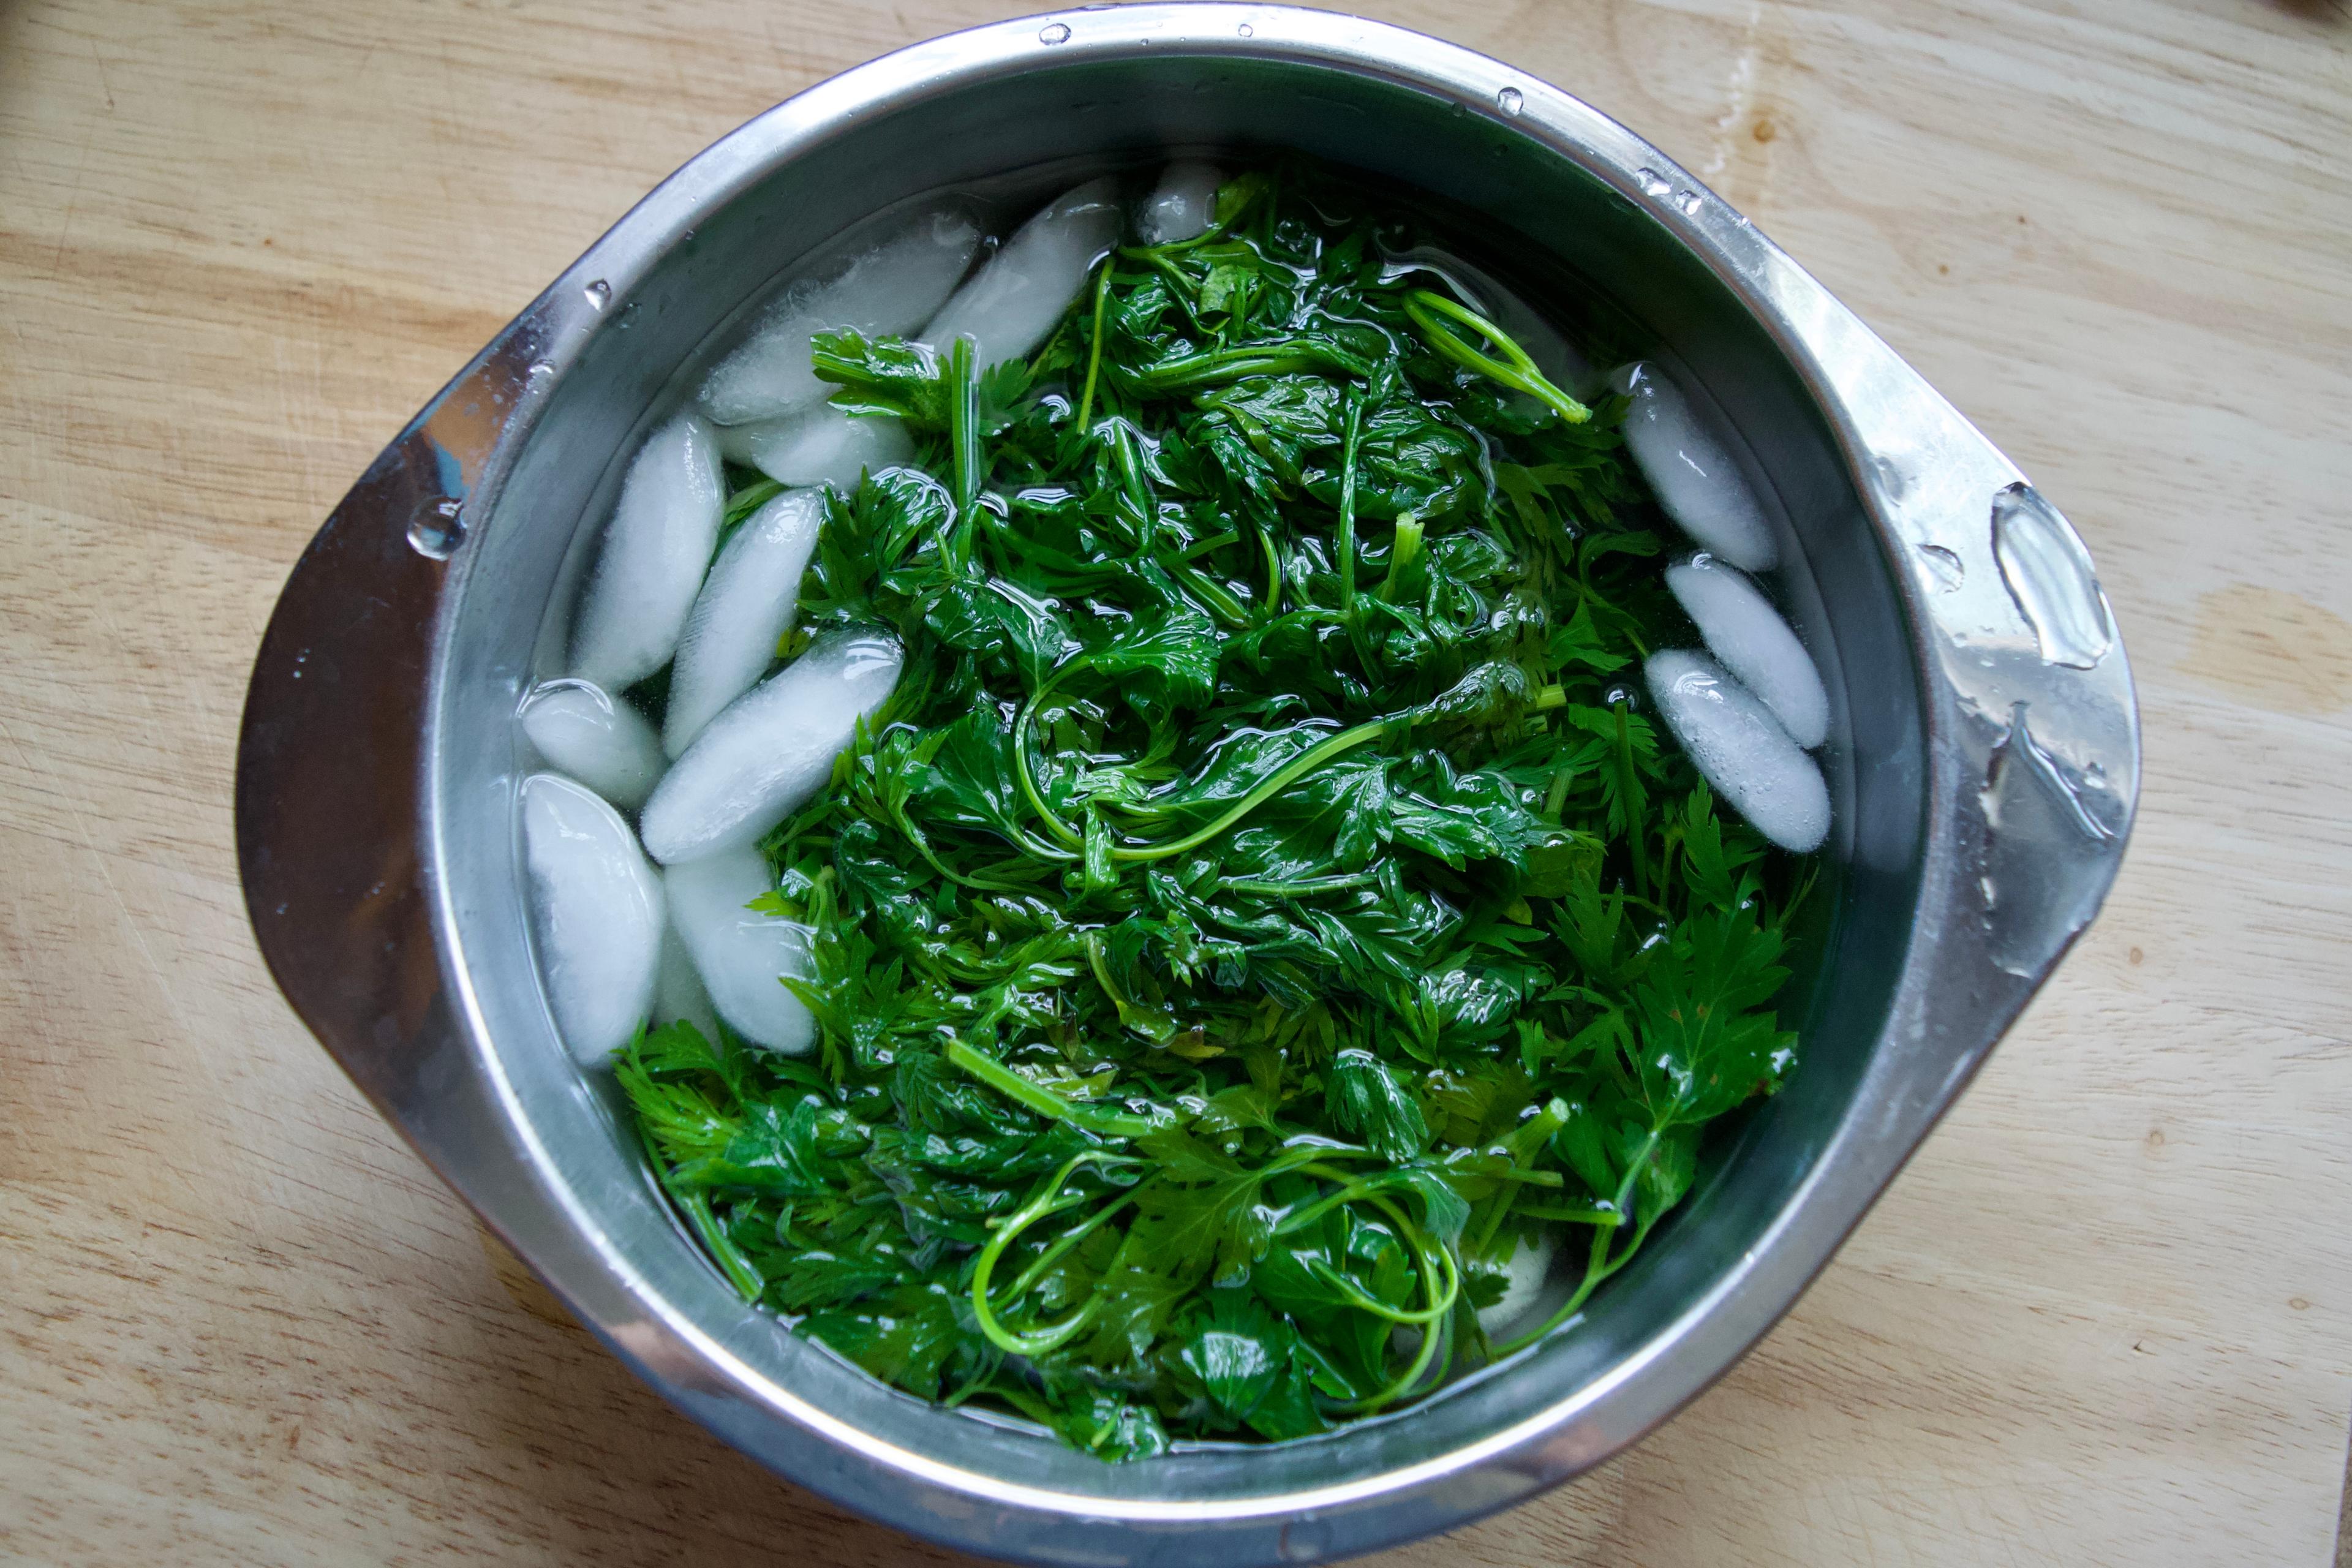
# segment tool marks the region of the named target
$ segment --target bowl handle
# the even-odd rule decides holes
[[[1924,675],[1929,796],[1940,805],[1927,827],[1918,927],[1886,1032],[1892,1057],[1924,1050],[1939,1070],[1905,1079],[1920,1089],[1918,1131],[1950,1100],[2097,911],[2116,875],[2137,807],[2141,743],[2134,684],[2116,624],[2081,537],[2003,454],[1843,304],[1779,249],[1742,225],[1717,237],[1769,308],[1766,315],[1830,413],[1905,597]]]
[[[446,386],[374,460],[327,520],[297,563],[272,614],[251,675],[239,740],[235,809],[238,858],[249,920],[271,973],[300,1017],[364,1092],[421,1147],[431,1138],[433,1059],[462,1039],[449,1016],[420,851],[420,798],[431,649],[446,584],[462,563],[466,502],[515,419],[533,399],[529,369],[542,331],[527,311]]]

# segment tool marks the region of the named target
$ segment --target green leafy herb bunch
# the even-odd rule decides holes
[[[1230,180],[1202,237],[1114,252],[1034,360],[980,368],[969,353],[838,331],[819,337],[814,363],[844,410],[900,417],[919,455],[835,498],[807,574],[797,639],[841,626],[887,627],[908,651],[901,681],[813,803],[766,839],[776,890],[758,905],[812,927],[816,1054],[784,1058],[674,1024],[635,1043],[619,1074],[664,1186],[741,1293],[871,1373],[924,1398],[1019,1413],[1104,1459],[1150,1457],[1176,1439],[1296,1439],[1410,1405],[1468,1367],[1567,1322],[1691,1186],[1703,1127],[1780,1081],[1797,1044],[1775,1018],[1799,864],[1727,816],[1627,695],[1643,655],[1685,625],[1660,581],[1660,521],[1613,434],[1618,399],[1589,410],[1432,275],[1383,269],[1393,214],[1313,170],[1281,168]],[[1525,1238],[1561,1235],[1568,1258],[1542,1313],[1507,1342],[1480,1329]],[[734,496],[738,520],[776,490],[761,481]]]

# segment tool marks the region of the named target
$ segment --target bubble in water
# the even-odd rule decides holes
[[[1685,190],[1675,196],[1675,205],[1686,216],[1696,216],[1703,205],[1703,197],[1696,191]]]
[[[1237,34],[1240,37],[1249,38],[1254,37],[1254,28],[1251,24],[1244,22],[1238,26]]]
[[[421,555],[436,561],[446,561],[454,552],[465,535],[460,502],[453,499],[444,498],[421,507],[411,521],[407,532],[408,543]]]
[[[599,311],[603,310],[610,301],[612,290],[608,282],[600,279],[591,282],[585,286],[583,292],[589,305]]]
[[[1916,550],[1939,592],[1950,593],[1958,590],[1965,583],[1965,565],[1956,552],[1943,546],[1932,544],[1920,544]]]
[[[1048,24],[1038,35],[1040,42],[1050,47],[1066,42],[1071,36],[1071,29],[1067,25],[1058,22]]]
[[[1643,194],[1654,198],[1664,198],[1671,194],[1673,187],[1654,170],[1645,167],[1638,170],[1636,176]]]
[[[1506,86],[1497,94],[1496,100],[1498,108],[1504,115],[1516,117],[1523,110],[1524,95],[1517,88]]]

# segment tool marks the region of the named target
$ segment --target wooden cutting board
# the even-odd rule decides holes
[[[47,1562],[899,1563],[943,1556],[781,1485],[669,1411],[597,1347],[379,1121],[288,1013],[258,963],[239,906],[228,816],[234,739],[248,663],[281,580],[318,521],[405,417],[593,237],[682,159],[772,101],[892,46],[1020,9],[1024,0],[431,0],[24,3],[0,12],[0,1557]],[[2066,507],[2100,562],[2141,681],[2148,766],[2137,838],[2107,911],[1957,1110],[1788,1321],[1722,1384],[1636,1451],[1548,1500],[1384,1561],[1417,1563],[2325,1563],[2334,1550],[2352,1402],[2352,28],[2341,0],[1905,0],[1391,1],[1371,10],[1498,55],[1588,98],[1699,173],[1849,301]]]

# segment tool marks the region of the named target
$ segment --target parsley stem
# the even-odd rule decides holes
[[[1353,617],[1356,595],[1355,523],[1356,501],[1356,467],[1360,431],[1360,402],[1351,395],[1346,398],[1346,405],[1337,549],[1339,556],[1340,605],[1343,615]]]
[[[1631,859],[1636,895],[1646,900],[1648,893],[1648,876],[1642,819],[1647,800],[1634,766],[1627,702],[1614,704],[1616,734],[1615,750],[1620,799]]]
[[[1088,369],[1076,422],[1076,431],[1082,441],[1090,428],[1090,417],[1102,359],[1105,319],[1112,268],[1106,260],[1097,278],[1094,306]]]
[[[1013,763],[1017,784],[1028,804],[1052,834],[1071,850],[1084,851],[1084,836],[1066,824],[1044,799],[1029,764],[1029,738],[1037,709],[1046,696],[1068,676],[1092,663],[1090,657],[1080,655],[1052,672],[1024,703],[1017,718],[1012,740]]]
[[[1422,521],[1408,513],[1397,519],[1388,570],[1378,591],[1378,595],[1383,602],[1395,603],[1408,572],[1420,555],[1423,542],[1424,526]]]
[[[1436,1315],[1430,1331],[1424,1333],[1414,1358],[1401,1375],[1374,1394],[1347,1406],[1353,1414],[1369,1415],[1409,1393],[1424,1375],[1436,1352],[1445,1322],[1459,1291],[1460,1275],[1449,1251],[1441,1246],[1433,1249],[1444,1262],[1450,1281],[1444,1294],[1444,1311]],[[1431,1262],[1432,1247],[1411,1220],[1390,1201],[1375,1195],[1370,1201],[1389,1215],[1419,1266],[1423,1292],[1433,1302],[1441,1296],[1435,1272]]]
[[[1282,880],[1256,880],[1245,879],[1220,879],[1218,885],[1221,891],[1236,892],[1264,897],[1305,897],[1318,893],[1347,890],[1374,885],[1379,881],[1377,873],[1367,871],[1347,875]]]
[[[1108,1137],[1131,1139],[1151,1131],[1159,1124],[1150,1119],[1080,1103],[1030,1079],[960,1040],[950,1040],[945,1048],[946,1058],[971,1075],[1039,1114]]]
[[[1089,1201],[1085,1194],[1062,1194],[1063,1185],[1081,1164],[1104,1158],[1099,1151],[1087,1151],[1067,1161],[1018,1212],[1005,1217],[976,1258],[971,1290],[976,1322],[985,1338],[1009,1354],[1034,1356],[1047,1353],[1070,1339],[1090,1321],[1100,1305],[1098,1295],[1058,1323],[1026,1334],[1015,1334],[999,1322],[989,1299],[989,1284],[996,1263],[1016,1237],[1031,1225],[1051,1214]],[[1009,1299],[1017,1300],[1022,1291],[1016,1288]]]
[[[974,350],[971,338],[960,335],[948,353],[950,428],[956,510],[956,556],[959,565],[969,560],[972,520],[982,482],[977,382],[973,362]]]
[[[698,1234],[719,1265],[722,1271],[746,1301],[756,1302],[764,1288],[763,1279],[719,1223],[707,1194],[699,1192],[677,1193],[673,1191]]]
[[[1203,828],[1171,842],[1141,847],[1114,847],[1109,853],[1114,860],[1131,862],[1154,861],[1183,854],[1216,838],[1269,799],[1283,792],[1299,778],[1346,752],[1385,734],[1394,721],[1385,719],[1371,721],[1338,734],[1298,757],[1251,790],[1229,810]]]
[[[1154,1179],[1148,1177],[1140,1183],[1076,1226],[1063,1232],[1015,1280],[1005,1295],[1008,1303],[1024,1295],[1048,1268],[1135,1199],[1137,1194]]]
[[[1493,322],[1455,301],[1431,290],[1415,289],[1405,294],[1403,310],[1433,350],[1457,363],[1541,401],[1569,424],[1583,424],[1591,418],[1591,410],[1549,381],[1520,345]],[[1503,356],[1500,360],[1471,344],[1437,317],[1449,317],[1487,340]]]

